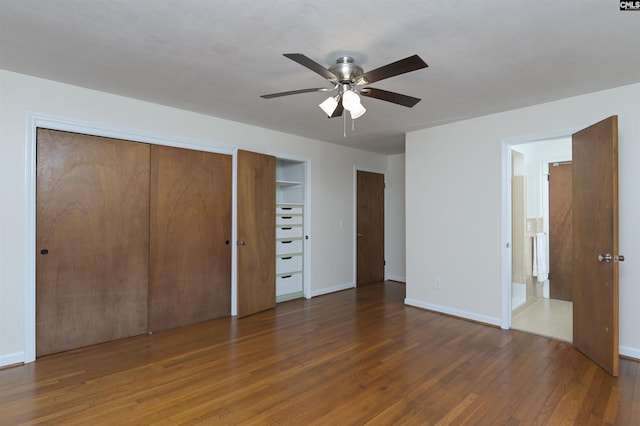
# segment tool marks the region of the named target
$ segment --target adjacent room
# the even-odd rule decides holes
[[[402,0],[398,2],[276,1],[60,0],[0,0],[0,335],[0,423],[29,424],[640,424],[640,286],[640,202],[635,184],[640,180],[640,60],[631,41],[640,39],[640,13],[635,2],[603,0],[482,1],[474,2]]]

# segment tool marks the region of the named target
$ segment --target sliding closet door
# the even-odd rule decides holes
[[[144,333],[147,329],[149,149],[149,145],[111,139],[43,129],[39,129],[37,137],[37,210],[36,246],[38,251],[36,265],[36,351],[39,356]]]
[[[151,209],[150,234],[149,331],[156,331],[230,315],[231,269],[231,218],[232,156],[161,146],[151,146],[151,186],[150,199]]]
[[[246,151],[239,150],[237,157],[237,189],[238,253],[238,317],[246,316],[275,306],[275,180],[275,157]]]

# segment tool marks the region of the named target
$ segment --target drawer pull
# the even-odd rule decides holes
[[[284,260],[287,260],[292,259],[292,256],[287,256],[289,257],[283,257],[280,259]]]
[[[292,216],[282,216],[282,219],[286,219],[287,220],[292,219]]]
[[[293,228],[291,227],[281,227],[282,230],[290,230]]]
[[[292,207],[281,207],[282,210],[292,210]]]
[[[294,241],[291,240],[287,241],[281,241],[281,244],[289,244],[293,242]]]
[[[281,276],[282,280],[283,279],[291,278],[293,276],[291,275],[284,275],[286,276]]]

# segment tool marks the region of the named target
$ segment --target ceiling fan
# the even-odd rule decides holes
[[[354,59],[349,56],[343,56],[338,58],[335,65],[326,68],[301,53],[288,53],[283,55],[315,72],[325,78],[335,86],[331,88],[310,88],[263,95],[261,97],[266,99],[312,92],[327,92],[338,91],[337,95],[329,97],[319,105],[330,118],[342,116],[344,109],[349,111],[352,118],[357,119],[367,111],[360,102],[359,94],[363,96],[382,100],[411,108],[422,99],[371,87],[358,87],[398,75],[424,68],[428,66],[417,54],[369,71],[365,73],[362,67],[354,63]]]

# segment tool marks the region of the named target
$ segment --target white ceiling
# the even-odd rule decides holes
[[[640,78],[640,12],[621,12],[617,0],[359,0],[9,0],[0,0],[0,68],[135,98],[316,139],[387,154],[404,152],[404,133],[431,126],[638,82]],[[367,113],[353,124],[340,118],[328,119],[317,106],[328,95],[311,93],[265,100],[258,96],[269,93],[331,85],[319,75],[286,58],[281,53],[302,53],[328,68],[339,57],[349,53],[367,71],[418,53],[430,67],[377,82],[370,86],[423,98],[411,109],[375,99],[363,98]]]

